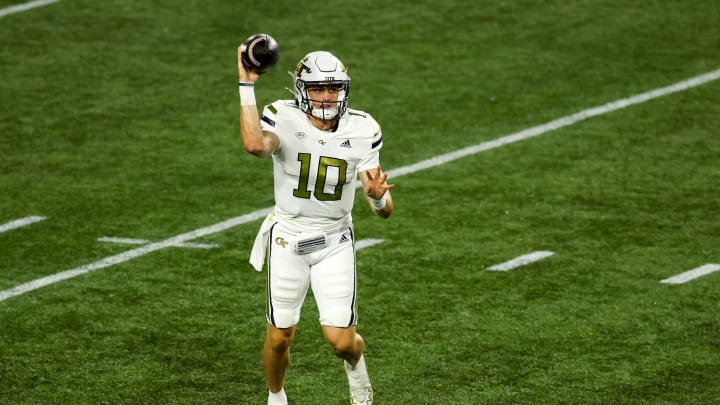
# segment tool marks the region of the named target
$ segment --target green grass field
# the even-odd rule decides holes
[[[218,245],[210,249],[169,246],[133,255],[141,246],[97,241],[104,236],[159,242],[268,208],[273,204],[271,162],[246,155],[239,140],[236,47],[250,34],[267,31],[281,43],[281,62],[255,86],[259,104],[289,97],[290,71],[307,51],[331,50],[345,62],[353,79],[350,106],[371,113],[384,127],[383,168],[392,170],[530,128],[596,106],[676,83],[720,68],[720,3],[714,0],[668,0],[476,1],[310,2],[66,0],[0,18],[0,226],[28,215],[47,219],[0,233],[0,296],[29,282],[119,256],[130,259],[0,300],[0,404],[264,404],[267,395],[259,352],[264,338],[265,278],[246,263],[260,220],[248,221],[185,242]],[[354,214],[358,239],[375,238],[385,242],[358,252],[360,331],[367,341],[366,357],[378,404],[708,404],[720,402],[720,271],[675,286],[660,281],[703,265],[720,263],[720,79],[618,110],[531,138],[394,178],[395,213],[387,222],[374,217],[360,199]],[[323,340],[313,300],[309,296],[298,331],[286,385],[291,404],[347,404],[346,382],[342,367]],[[553,251],[549,258],[506,272],[489,271],[489,267],[534,251]],[[19,4],[23,0],[0,0],[0,9]]]

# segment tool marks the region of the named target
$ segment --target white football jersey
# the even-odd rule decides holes
[[[275,133],[280,138],[280,146],[273,156],[274,175],[275,213],[281,220],[301,230],[334,230],[350,225],[353,205],[359,172],[376,168],[380,163],[379,152],[382,147],[382,136],[379,124],[367,113],[350,109],[342,116],[335,131],[323,131],[314,127],[305,114],[296,105],[294,100],[279,100],[264,108],[261,123],[263,130]]]

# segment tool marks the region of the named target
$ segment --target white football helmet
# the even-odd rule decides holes
[[[329,52],[323,51],[316,51],[308,54],[298,63],[294,75],[294,93],[297,104],[302,111],[322,120],[340,119],[347,109],[350,84],[350,78],[347,74],[347,69],[339,59]],[[315,108],[306,89],[310,86],[319,86],[332,86],[338,88],[338,99],[334,108]]]

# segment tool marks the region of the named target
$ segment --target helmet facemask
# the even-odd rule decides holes
[[[293,76],[295,86],[294,93],[298,107],[304,112],[324,121],[339,119],[346,112],[347,108],[350,83],[350,79],[342,62],[329,52],[317,51],[309,54],[299,63]],[[337,101],[314,100],[315,103],[324,103],[319,107],[315,107],[307,89],[315,87],[331,87],[337,91]],[[333,103],[335,106],[326,106]]]
[[[347,96],[349,89],[349,82],[342,83],[334,82],[306,82],[299,80],[296,84],[296,92],[300,94],[299,103],[301,110],[321,120],[327,121],[336,119],[341,117],[347,109]],[[309,93],[308,88],[315,87],[330,87],[337,91],[337,101],[332,101],[317,99],[313,100]],[[319,107],[314,104],[322,103]]]

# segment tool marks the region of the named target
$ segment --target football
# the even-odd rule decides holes
[[[256,34],[251,36],[241,44],[241,59],[244,67],[248,70],[261,74],[265,73],[278,63],[280,50],[277,42],[274,38],[267,34]]]

